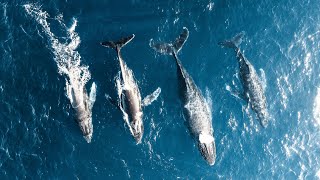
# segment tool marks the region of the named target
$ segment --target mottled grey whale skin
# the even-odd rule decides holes
[[[163,54],[170,55],[174,57],[177,67],[177,71],[179,83],[179,90],[181,94],[181,100],[184,106],[184,116],[188,123],[189,129],[192,136],[197,142],[200,153],[209,165],[214,165],[216,158],[216,148],[214,139],[213,134],[212,121],[212,117],[210,109],[208,104],[200,91],[194,82],[192,78],[187,72],[184,68],[180,60],[178,59],[177,54],[180,50],[186,41],[189,35],[188,29],[184,27],[182,32],[178,38],[176,39],[174,43],[154,43],[152,39],[150,42],[150,45],[154,50]]]
[[[72,100],[71,102],[73,107],[76,112],[77,118],[77,122],[84,137],[87,142],[90,143],[92,138],[93,133],[92,116],[92,107],[93,105],[89,98],[86,90],[85,87],[81,90],[74,90],[71,86],[70,88],[71,95]],[[94,82],[91,88],[91,93],[93,90],[93,86],[95,89],[95,85]]]
[[[141,143],[141,141],[143,134],[144,128],[142,119],[143,117],[141,98],[140,92],[137,84],[135,81],[132,71],[128,68],[121,55],[121,48],[131,41],[135,36],[131,34],[131,36],[123,38],[116,42],[110,41],[106,41],[101,43],[102,46],[112,48],[116,50],[120,65],[122,82],[125,88],[123,90],[121,94],[120,104],[120,108],[125,111],[128,117],[130,124],[130,130],[137,144]]]
[[[262,127],[267,127],[268,123],[268,116],[267,103],[265,93],[260,79],[256,71],[253,66],[244,56],[241,52],[239,45],[241,42],[245,32],[241,32],[231,39],[223,42],[219,42],[218,44],[224,47],[232,48],[235,51],[239,66],[239,74],[242,85],[244,90],[243,95],[243,96],[247,103],[251,106],[252,110],[256,113],[260,123]]]

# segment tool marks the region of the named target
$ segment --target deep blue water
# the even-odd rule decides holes
[[[266,1],[226,0],[206,1],[145,1],[141,0],[121,1],[87,1],[83,0],[47,1],[9,1],[1,0],[0,5],[0,134],[0,179],[78,179],[201,179],[320,179],[320,78],[319,73],[320,41],[320,4],[317,0],[301,1],[294,0]],[[201,156],[195,143],[192,139],[184,121],[178,94],[176,67],[172,57],[157,54],[149,46],[149,40],[173,41],[184,26],[189,28],[190,37],[178,55],[184,66],[204,95],[212,101],[212,121],[217,149],[217,159],[214,166],[208,166]],[[65,75],[59,73],[57,63],[57,53],[52,44],[52,38],[38,20],[48,23],[51,32],[62,45],[71,41],[67,32],[74,22],[78,21],[75,30],[81,40],[80,46],[74,50],[81,56],[81,66],[87,66],[92,77],[86,85],[88,90],[94,81],[97,85],[97,97],[93,107],[93,138],[90,144],[85,141],[75,121],[76,117],[66,93]],[[100,41],[115,40],[134,33],[137,37],[122,50],[124,60],[133,71],[143,97],[153,92],[158,86],[163,90],[157,100],[144,109],[144,136],[141,144],[136,145],[122,118],[121,112],[107,101],[105,94],[116,97],[115,77],[120,70],[115,51],[99,46]],[[239,71],[234,51],[217,46],[218,41],[230,38],[243,30],[246,37],[240,47],[260,75],[261,70],[265,74],[268,108],[271,116],[268,128],[261,128],[253,112],[245,110],[246,106],[244,102],[234,97],[227,89],[241,90],[241,85],[237,75]],[[44,18],[28,14],[25,5],[39,8],[37,12],[47,12],[50,17]],[[66,56],[74,60],[78,57]]]

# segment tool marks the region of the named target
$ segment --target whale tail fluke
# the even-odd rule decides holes
[[[177,53],[179,52],[186,41],[188,39],[189,33],[188,29],[185,27],[183,27],[183,29],[181,33],[177,39],[173,42],[175,43],[155,43],[153,39],[151,39],[149,45],[156,51],[162,54],[169,55],[173,55],[173,53]]]
[[[186,41],[188,39],[189,33],[188,29],[185,27],[183,27],[183,29],[181,33],[178,38],[177,37],[173,45],[173,46],[176,52],[179,52]]]
[[[241,43],[244,35],[246,34],[243,31],[239,33],[230,40],[223,41],[218,43],[218,45],[225,47],[231,48],[235,48],[234,49],[238,47]]]
[[[112,48],[116,50],[120,50],[120,49],[131,41],[135,36],[133,33],[131,36],[125,37],[115,42],[111,41],[105,41],[101,43],[102,46]]]

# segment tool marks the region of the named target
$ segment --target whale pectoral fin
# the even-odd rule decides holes
[[[247,99],[245,93],[233,90],[231,88],[227,90],[231,93],[231,95],[238,99],[243,100],[247,102]]]
[[[248,99],[246,95],[244,94],[246,93],[241,92],[243,93],[237,92],[238,94],[237,93],[238,98],[242,99],[244,101],[248,102],[248,100],[246,99]]]
[[[259,70],[260,72],[259,79],[261,83],[263,90],[266,90],[267,84],[267,82],[264,70],[260,68]]]
[[[120,110],[120,108],[117,102],[117,101],[112,98],[107,94],[105,94],[106,99],[115,107]]]
[[[89,101],[88,108],[91,110],[96,99],[96,85],[93,81],[91,88],[90,89],[89,100],[88,98]]]
[[[159,86],[153,93],[145,97],[142,101],[142,106],[145,107],[151,104],[152,104],[152,102],[156,100],[160,94],[161,93],[161,89]]]

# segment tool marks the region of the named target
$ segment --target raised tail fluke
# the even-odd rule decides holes
[[[230,40],[223,41],[218,43],[218,45],[225,47],[232,48],[236,48],[241,44],[243,36],[246,34],[243,31],[239,33]]]
[[[117,50],[117,49],[121,50],[120,49],[131,41],[135,36],[134,33],[133,35],[123,38],[115,42],[111,41],[106,41],[101,43],[102,46],[112,48]]]
[[[185,27],[183,27],[183,31],[182,32],[179,36],[175,41],[173,45],[174,48],[176,52],[179,52],[186,41],[188,39],[189,33],[188,29]]]
[[[179,36],[174,42],[175,43],[155,43],[153,39],[151,39],[149,45],[156,51],[163,54],[168,55],[172,55],[173,53],[177,53],[179,52],[186,41],[188,39],[189,33],[188,29],[185,27],[183,27],[183,31],[182,32]]]

